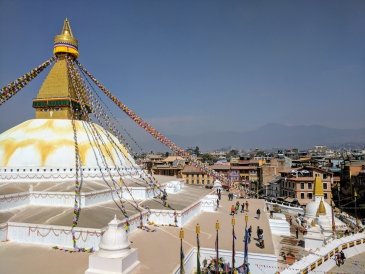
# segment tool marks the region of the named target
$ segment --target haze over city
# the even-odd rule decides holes
[[[0,32],[2,39],[0,55],[0,82],[5,84],[11,81],[50,56],[53,34],[60,31],[59,22],[68,17],[74,27],[73,31],[80,41],[80,61],[92,69],[97,77],[119,98],[157,128],[169,136],[195,136],[203,134],[230,132],[244,132],[257,129],[270,123],[292,126],[303,125],[317,125],[340,129],[357,129],[365,127],[365,83],[364,79],[365,65],[364,45],[365,41],[365,1],[307,1],[295,4],[291,1],[269,2],[263,5],[259,2],[227,1],[129,1],[89,2],[81,1],[65,1],[65,6],[73,7],[66,10],[54,8],[50,1],[1,1],[0,3]],[[34,115],[31,104],[45,73],[0,110],[0,115],[8,119],[0,119],[0,131],[4,130]],[[122,114],[115,112],[119,119],[128,120]],[[125,125],[133,132],[133,128],[126,120]]]

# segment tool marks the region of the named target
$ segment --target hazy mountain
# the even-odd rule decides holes
[[[245,149],[254,148],[268,148],[279,147],[286,148],[290,147],[307,148],[317,145],[328,145],[326,146],[354,143],[365,144],[365,128],[357,129],[336,129],[317,125],[303,126],[289,126],[278,124],[268,124],[255,130],[244,132],[219,132],[205,133],[197,135],[185,136],[177,135],[169,136],[175,143],[182,147],[187,147],[198,146],[203,150],[210,150],[228,146]],[[145,143],[145,147],[150,147],[157,150],[156,143],[151,147],[152,143]]]

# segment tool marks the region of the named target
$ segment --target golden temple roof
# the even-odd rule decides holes
[[[323,185],[322,178],[321,180],[320,176],[316,176],[314,186],[314,196],[324,196]]]

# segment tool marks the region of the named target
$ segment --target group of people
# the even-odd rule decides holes
[[[344,253],[341,249],[341,251],[336,253],[335,255],[336,265],[339,266],[343,264],[344,264],[344,262],[346,258]]]
[[[236,203],[236,204],[231,206],[231,211],[230,215],[232,215],[232,216],[238,213],[239,211],[239,209],[241,213],[244,213],[245,211],[245,207],[247,212],[248,212],[248,209],[249,205],[248,201],[244,202],[243,201],[241,205],[238,200]],[[241,211],[240,209],[241,208]]]
[[[232,272],[232,267],[229,262],[225,262],[225,261],[221,256],[218,261],[218,272],[222,274],[232,274],[230,273],[239,274],[243,274],[247,273],[247,271],[248,265],[245,264],[235,267]],[[206,274],[213,274],[217,273],[216,268],[216,260],[217,259],[213,258],[209,261],[209,263],[207,259],[204,259],[202,263],[203,263],[203,266],[201,270],[201,273]]]

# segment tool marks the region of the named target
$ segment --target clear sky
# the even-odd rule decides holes
[[[338,128],[356,128],[365,127],[365,1],[308,1],[231,1],[227,0],[141,1],[33,1],[0,0],[0,87],[5,85],[52,56],[53,37],[60,32],[64,18],[69,18],[74,34],[79,40],[80,60],[105,86],[136,112],[163,132],[169,135],[175,134],[188,135],[212,131],[244,131],[258,128],[268,123],[280,123],[288,125],[310,125],[315,124]],[[46,73],[42,73],[41,77],[0,108],[0,132],[35,115],[30,102],[35,96]],[[118,117],[125,119],[123,114],[119,112]]]

